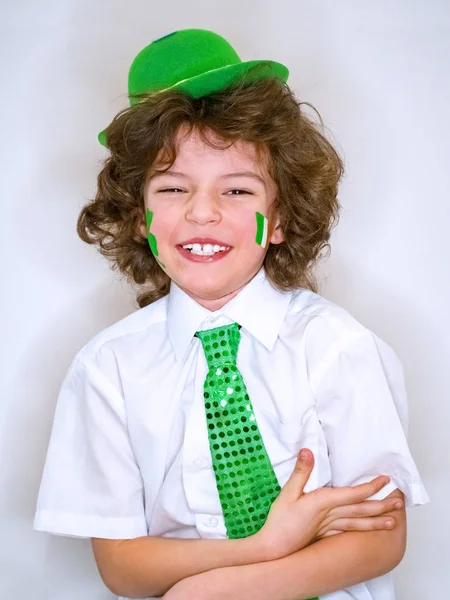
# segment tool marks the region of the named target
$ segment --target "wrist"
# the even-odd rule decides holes
[[[241,566],[258,563],[273,559],[274,558],[270,554],[262,536],[260,536],[259,533],[246,537],[237,539],[232,539],[227,542],[230,544],[227,552],[232,558],[232,564],[228,564],[223,566]]]
[[[269,540],[265,534],[263,529],[262,529],[253,535],[246,538],[251,546],[253,552],[256,558],[257,559],[251,562],[262,562],[274,560],[281,558],[283,556],[276,546],[273,540]]]

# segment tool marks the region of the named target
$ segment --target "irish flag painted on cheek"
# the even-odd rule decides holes
[[[256,235],[256,243],[264,248],[266,247],[267,240],[268,226],[268,219],[260,213],[256,211],[256,224],[257,228]]]
[[[165,265],[158,260],[158,254],[157,242],[156,238],[154,234],[150,232],[150,230],[153,218],[153,212],[147,209],[146,212],[146,220],[147,230],[148,242],[152,253],[155,257],[158,263],[161,267],[165,268]]]

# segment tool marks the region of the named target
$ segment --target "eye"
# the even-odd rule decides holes
[[[164,189],[158,190],[158,193],[170,193],[183,192],[183,190],[179,188],[166,188]]]
[[[246,190],[240,189],[233,189],[226,193],[228,193],[232,192],[231,195],[242,195],[246,194],[249,195],[253,195],[251,194],[253,193]]]

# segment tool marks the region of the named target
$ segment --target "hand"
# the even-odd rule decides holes
[[[254,537],[267,551],[267,561],[281,558],[305,547],[317,539],[345,531],[362,531],[391,528],[395,527],[395,519],[390,515],[386,517],[379,516],[403,506],[400,498],[388,498],[382,501],[366,501],[366,499],[382,489],[389,481],[389,477],[380,476],[367,483],[351,487],[333,488],[323,487],[308,493],[303,491],[314,465],[314,456],[310,450],[304,448],[299,454],[293,473],[272,505],[264,526]]]

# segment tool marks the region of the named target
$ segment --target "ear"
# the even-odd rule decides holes
[[[272,244],[279,244],[284,241],[284,237],[281,226],[279,218],[275,216],[273,220],[269,224],[269,230],[268,241]]]
[[[136,226],[137,231],[143,238],[147,238],[148,234],[146,223],[145,215],[143,211],[140,211],[139,215],[137,219],[137,228]]]

